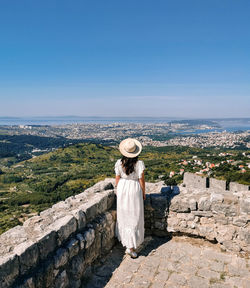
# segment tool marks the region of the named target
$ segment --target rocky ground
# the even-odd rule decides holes
[[[143,245],[139,248],[138,259],[133,259],[124,254],[125,249],[118,243],[113,249],[108,256],[95,266],[94,273],[84,287],[91,288],[119,288],[123,287],[146,288],[158,288],[169,287],[173,288],[177,287],[204,288],[208,287],[213,288],[246,288],[250,287],[250,260],[247,254],[243,256],[235,253],[223,252],[220,248],[219,244],[213,244],[202,239],[197,239],[183,236],[181,237],[173,237],[172,239],[153,237],[147,237]]]

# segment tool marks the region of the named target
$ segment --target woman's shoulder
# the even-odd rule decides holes
[[[144,164],[143,160],[138,160],[137,162],[137,166],[140,167],[141,167],[145,168],[145,164]]]
[[[121,159],[118,159],[115,164],[115,165],[119,165],[121,163]]]

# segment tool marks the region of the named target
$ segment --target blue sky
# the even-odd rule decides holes
[[[82,1],[74,0],[35,0],[0,0],[0,116],[31,116],[68,115],[91,116],[155,116],[178,117],[250,117],[250,0],[245,0],[134,0],[130,1],[108,0]]]

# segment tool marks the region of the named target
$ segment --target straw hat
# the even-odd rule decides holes
[[[121,142],[119,146],[119,151],[120,149],[121,154],[129,158],[133,158],[137,156],[141,153],[142,149],[142,144],[137,140],[133,138],[128,138],[122,141]]]

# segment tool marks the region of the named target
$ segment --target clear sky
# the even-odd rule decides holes
[[[155,116],[178,117],[250,117],[250,0],[244,0],[78,0],[15,0],[0,0],[0,116],[33,116],[66,115],[93,116]]]

